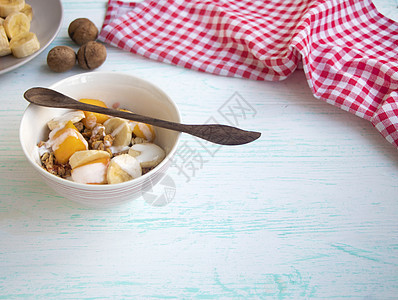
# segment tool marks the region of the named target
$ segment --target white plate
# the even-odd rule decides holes
[[[63,14],[62,4],[60,0],[26,0],[26,2],[32,6],[33,12],[33,18],[30,31],[35,33],[37,36],[41,46],[40,50],[29,56],[24,58],[16,58],[11,55],[0,57],[0,74],[6,73],[19,67],[30,61],[42,52],[54,39],[58,33],[62,24]]]

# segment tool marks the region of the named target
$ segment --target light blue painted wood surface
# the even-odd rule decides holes
[[[108,46],[108,60],[98,71],[124,72],[152,81],[177,102],[184,122],[199,123],[212,119],[225,123],[226,110],[237,101],[245,106],[247,114],[237,119],[240,127],[261,131],[263,135],[257,142],[239,147],[218,147],[200,144],[196,139],[183,134],[179,150],[180,162],[190,154],[196,159],[180,168],[173,166],[166,175],[169,181],[135,201],[124,206],[105,210],[95,210],[79,206],[59,197],[42,182],[24,158],[18,139],[19,121],[27,104],[22,97],[23,92],[33,86],[48,86],[61,79],[82,72],[78,67],[66,73],[58,74],[48,71],[45,62],[48,49],[28,64],[0,77],[0,279],[0,299],[128,299],[162,298],[191,299],[398,299],[398,151],[382,138],[370,123],[313,98],[302,73],[298,71],[285,81],[273,83],[218,77],[154,62]],[[76,17],[88,17],[101,27],[107,1],[89,0],[82,1],[62,0],[65,14],[61,31],[51,46],[68,45],[78,49],[67,37],[67,25]],[[398,21],[398,3],[394,0],[376,0],[378,10]],[[150,202],[175,184],[175,195],[167,205],[157,206]]]

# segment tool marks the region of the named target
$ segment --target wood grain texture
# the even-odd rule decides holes
[[[111,116],[148,124],[158,127],[185,133],[198,137],[210,142],[222,145],[240,145],[252,142],[260,137],[262,133],[251,131],[246,131],[233,126],[216,123],[217,124],[183,124],[155,118],[148,116],[141,115],[130,112],[83,103],[77,100],[51,89],[42,87],[36,87],[26,90],[23,97],[29,102],[33,104],[46,107],[59,108],[87,111]]]
[[[183,135],[174,165],[167,174],[168,181],[127,205],[105,210],[95,210],[79,206],[57,195],[43,183],[24,158],[18,139],[19,122],[27,104],[22,93],[32,86],[48,86],[66,77],[83,72],[77,67],[63,74],[52,73],[45,65],[47,50],[26,65],[0,77],[0,266],[0,299],[201,299],[396,299],[398,292],[398,153],[368,122],[314,98],[309,90],[304,74],[299,70],[283,82],[259,82],[214,76],[158,63],[108,46],[108,60],[97,71],[123,72],[149,80],[160,87],[178,104],[184,122],[201,123],[215,121],[262,132],[260,139],[247,145],[230,147],[210,145],[188,135]],[[77,49],[67,36],[67,25],[76,17],[88,17],[100,28],[105,12],[106,0],[79,1],[63,0],[64,20],[60,33],[51,46],[67,45]],[[377,0],[375,5],[389,17],[398,20],[398,3],[394,0]],[[155,202],[171,187],[175,188],[168,204]],[[231,108],[242,107],[231,115]]]

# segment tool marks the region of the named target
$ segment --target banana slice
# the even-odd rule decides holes
[[[11,51],[9,43],[4,27],[0,25],[0,56],[5,56],[11,54]]]
[[[162,148],[157,145],[153,143],[143,143],[141,144],[134,144],[134,145],[130,147],[128,154],[134,157],[139,161],[142,168],[150,168],[154,167],[160,163],[164,158],[165,156],[165,152]]]
[[[25,4],[25,0],[0,0],[0,17],[6,17],[10,14],[14,12],[18,12],[24,8]]]
[[[130,144],[132,137],[132,131],[127,121],[123,119],[114,117],[116,118],[111,118],[104,122],[105,129],[105,133],[110,135],[115,138],[113,142],[113,146],[118,147],[130,146],[128,145]]]
[[[5,20],[3,25],[5,28],[8,38],[11,39],[23,33],[29,32],[30,28],[30,21],[27,15],[21,12],[14,12],[7,16]]]
[[[15,57],[20,58],[28,56],[34,53],[40,49],[40,44],[35,33],[28,32],[19,35],[10,40],[10,46],[12,53]]]
[[[74,123],[78,122],[83,119],[85,115],[83,111],[78,110],[76,111],[71,111],[56,117],[47,122],[48,127],[51,131],[52,130],[58,127],[64,127],[68,121],[72,121],[72,123]]]
[[[28,18],[30,22],[32,21],[33,17],[33,11],[32,6],[26,3],[25,4],[25,5],[21,11],[20,12],[24,13]]]
[[[5,20],[4,18],[0,17],[0,26],[3,26],[3,24]]]
[[[111,154],[106,151],[98,150],[82,150],[74,153],[69,159],[69,163],[72,169],[74,169],[78,167],[89,163],[96,160],[104,159],[109,158],[110,160],[110,155]]]
[[[123,154],[113,157],[108,167],[107,174],[107,180],[108,184],[114,184],[123,182],[128,181],[141,176],[142,174],[142,170],[138,161],[133,157],[127,154]]]

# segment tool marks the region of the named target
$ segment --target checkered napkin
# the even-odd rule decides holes
[[[151,59],[187,68],[219,75],[271,81],[283,80],[302,64],[309,85],[315,97],[334,105],[370,121],[388,141],[398,147],[398,24],[380,14],[369,0],[167,0],[135,2],[127,1],[109,0],[106,16],[98,39],[109,44]]]

